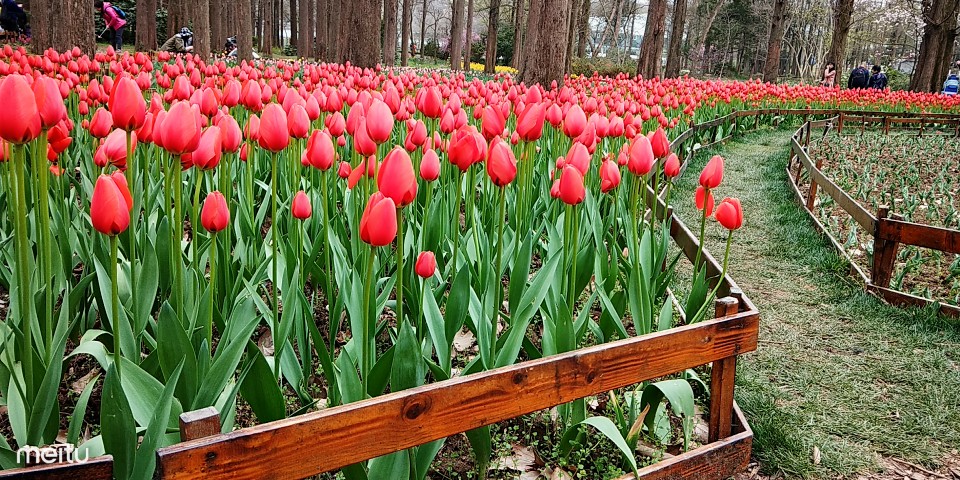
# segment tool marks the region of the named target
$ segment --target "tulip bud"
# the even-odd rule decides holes
[[[305,220],[311,217],[312,211],[311,203],[309,198],[302,189],[294,197],[291,207],[291,212],[294,217],[299,220]]]
[[[436,265],[436,259],[434,253],[430,251],[424,251],[419,255],[415,265],[415,273],[422,278],[426,279],[431,277],[435,274],[437,266]]]
[[[204,229],[210,232],[215,233],[224,230],[228,226],[230,219],[230,213],[224,196],[219,191],[213,191],[208,194],[203,205],[201,215],[201,223]]]
[[[109,236],[117,235],[128,228],[130,220],[130,210],[123,194],[114,179],[107,175],[100,175],[95,185],[90,207],[90,216],[93,227],[98,231]]]
[[[727,197],[720,202],[716,209],[715,218],[723,227],[731,231],[741,228],[743,224],[743,214],[740,199]]]
[[[370,198],[361,218],[359,229],[361,240],[375,247],[386,246],[392,243],[397,234],[397,211],[396,206],[392,199],[377,191]]]

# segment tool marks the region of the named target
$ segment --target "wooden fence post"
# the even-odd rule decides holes
[[[838,134],[842,134],[845,117],[845,113],[841,111],[839,114],[838,127]]]
[[[187,441],[219,434],[221,430],[220,417],[215,407],[207,407],[206,408],[182,413],[179,418],[180,433],[181,441]]]
[[[876,225],[874,235],[874,244],[873,259],[871,271],[871,283],[880,287],[889,288],[899,245],[899,242],[889,240],[881,238],[880,234],[884,229],[884,225],[888,222],[889,206],[883,205],[878,208]]]
[[[736,356],[732,356],[713,362],[711,372],[710,423],[709,421],[708,442],[714,442],[730,436],[731,432],[734,387],[736,368]],[[739,305],[737,298],[730,296],[715,300],[715,317],[719,318],[737,313]]]
[[[884,116],[883,119],[883,124],[884,134],[888,136],[890,129],[890,117],[888,116]]]
[[[810,186],[807,198],[806,208],[812,212],[814,207],[817,194],[817,183],[813,176],[814,175],[810,175]],[[815,165],[816,169],[819,170],[822,168],[823,161],[822,157],[818,156]]]
[[[811,124],[808,120],[805,124],[806,125],[804,143],[804,147],[808,148],[810,144],[811,130]]]

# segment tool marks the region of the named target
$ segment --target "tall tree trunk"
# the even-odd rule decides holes
[[[657,77],[661,71],[661,67],[666,17],[666,0],[651,0],[647,15],[647,20],[638,58],[637,74],[647,78]]]
[[[274,16],[275,11],[274,4],[275,0],[259,0],[262,7],[262,14],[263,18],[262,25],[261,48],[262,55],[267,58],[271,58],[273,54],[274,40],[275,39]]]
[[[952,44],[947,45],[947,29],[950,24],[950,18],[957,16],[958,0],[923,0],[922,14],[924,21],[924,27],[915,69],[910,84],[910,90],[917,91],[935,91],[939,90],[941,78],[936,75],[941,70],[936,63],[941,60],[944,49],[952,51]]]
[[[423,0],[420,22],[420,41],[419,50],[421,58],[425,57],[424,56],[424,51],[426,44],[426,19],[428,7],[428,0]]]
[[[184,0],[168,0],[167,7],[167,30],[166,35],[168,38],[179,32],[182,27],[186,25],[186,15],[184,9]]]
[[[474,0],[468,0],[467,13],[465,21],[465,32],[463,64],[463,69],[469,73],[472,54],[472,45],[474,6]]]
[[[460,70],[462,59],[462,45],[464,32],[463,17],[463,0],[453,0],[453,10],[452,14],[449,47],[451,67],[454,70]]]
[[[577,30],[578,34],[576,53],[577,57],[585,59],[587,42],[589,34],[591,0],[582,0],[582,9],[580,13]]]
[[[238,10],[240,11],[238,29],[236,33],[238,44],[238,60],[253,60],[253,31],[252,16],[248,14],[251,10],[251,0],[239,0]]]
[[[826,62],[834,62],[838,71],[846,71],[845,60],[846,45],[851,23],[854,4],[854,0],[835,0],[833,11],[833,19],[834,27],[831,39],[830,47],[826,56]]]
[[[383,37],[383,65],[388,66],[392,66],[396,64],[397,36],[397,7],[398,0],[383,0],[383,16],[384,20]]]
[[[719,13],[724,7],[727,0],[718,0],[703,24],[696,46],[697,51],[702,55],[706,55],[706,42],[713,25]],[[706,62],[701,66],[705,71],[706,67]]]
[[[531,0],[527,31],[529,35],[524,46],[524,67],[521,71],[521,80],[530,85],[539,83],[545,87],[549,88],[552,82],[563,82],[565,58],[568,49],[566,44],[569,9],[569,0]]]
[[[564,72],[571,72],[571,63],[574,56],[578,29],[579,25],[579,17],[582,7],[583,0],[570,0],[570,13],[567,24],[567,50],[565,57]]]
[[[224,44],[227,35],[223,35],[225,19],[223,2],[216,0],[210,0],[208,3],[208,14],[210,26],[210,47],[212,52],[219,52]]]
[[[687,5],[686,0],[674,0],[673,13],[671,29],[670,42],[664,76],[670,78],[679,76],[681,65],[681,47],[683,43],[684,30],[686,19],[686,15]]]
[[[153,51],[157,49],[157,23],[156,19],[157,7],[157,0],[137,0],[136,6],[137,10],[136,35],[136,40],[135,44],[138,51]]]
[[[300,32],[300,22],[301,10],[300,12],[301,5],[307,0],[289,0],[290,9],[289,7],[290,33],[290,46],[296,51],[300,44],[299,38]],[[298,53],[298,56],[303,56]]]
[[[766,59],[763,74],[763,80],[766,82],[775,82],[779,75],[780,59],[783,39],[786,22],[786,0],[775,0],[771,21],[771,27]]]
[[[401,66],[407,67],[410,55],[410,47],[412,32],[412,0],[403,0],[401,19]]]
[[[366,68],[374,68],[381,59],[380,38],[380,23],[381,5],[379,0],[353,0],[343,4],[341,11],[348,10],[348,15],[341,15],[341,30],[343,34],[344,44],[343,55],[340,59],[341,62],[349,61],[354,65]]]
[[[489,11],[488,20],[485,66],[484,71],[489,74],[495,73],[495,69],[497,56],[497,41],[499,21],[500,0],[491,0]]]
[[[514,0],[513,8],[514,10],[514,21],[513,25],[514,31],[514,49],[512,59],[512,63],[513,67],[519,70],[522,66],[523,56],[524,31],[521,27],[524,22],[523,14],[524,10],[524,0]]]
[[[304,58],[310,58],[313,54],[312,47],[314,36],[314,31],[312,23],[314,16],[314,0],[299,0],[298,7],[298,21],[297,44],[296,42],[298,56]]]
[[[932,86],[935,92],[940,90],[940,82],[947,76],[948,72],[952,65],[953,54],[958,33],[958,18],[956,12],[948,17],[945,23],[944,33],[944,41],[941,46],[939,53],[939,58],[936,63],[937,69],[934,74]],[[960,9],[960,5],[956,8]]]
[[[190,9],[190,22],[192,26],[193,34],[193,53],[204,59],[208,59],[211,53],[210,44],[210,29],[209,6],[209,0],[193,0]]]

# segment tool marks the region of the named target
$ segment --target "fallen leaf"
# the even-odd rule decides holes
[[[97,367],[93,367],[87,374],[82,377],[71,383],[71,390],[77,394],[81,394],[85,388],[94,377],[100,373],[100,369]]]
[[[820,465],[821,461],[821,453],[820,449],[816,446],[813,447],[812,456],[812,460],[814,465]]]
[[[271,331],[267,330],[261,336],[258,340],[257,343],[258,348],[260,349],[264,356],[273,356],[274,352],[274,344]]]
[[[465,352],[476,344],[476,339],[473,333],[467,329],[461,329],[455,336],[453,342],[454,349],[458,352]]]
[[[536,454],[532,448],[524,446],[518,444],[514,444],[511,451],[512,455],[496,458],[490,465],[489,470],[513,470],[523,473],[535,470]],[[535,472],[538,476],[540,472]]]

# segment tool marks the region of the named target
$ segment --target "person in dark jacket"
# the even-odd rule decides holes
[[[30,36],[27,16],[22,7],[14,0],[3,0],[0,4],[0,26],[4,31],[13,32],[20,35]]]
[[[872,75],[871,75],[868,88],[872,89],[883,90],[887,87],[887,78],[885,74],[881,70],[880,65],[873,65],[872,70]]]
[[[862,63],[852,71],[848,80],[847,88],[852,89],[856,88],[861,89],[867,88],[869,85],[870,74],[864,63]]]

